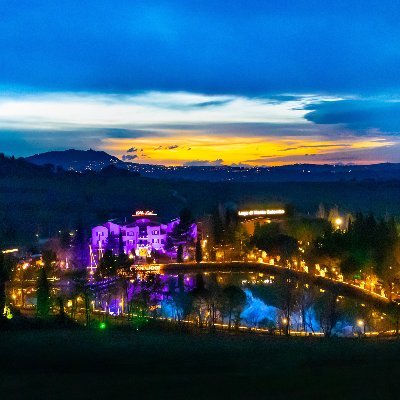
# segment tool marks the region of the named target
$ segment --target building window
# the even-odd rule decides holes
[[[164,239],[161,239],[161,244],[164,244],[165,243]]]
[[[158,230],[155,230],[151,233],[154,235],[158,235],[159,231],[158,233]]]

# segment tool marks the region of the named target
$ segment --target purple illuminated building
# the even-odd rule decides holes
[[[93,253],[101,257],[101,253],[107,250],[111,250],[114,254],[118,254],[122,251],[126,254],[142,258],[149,257],[153,251],[160,253],[172,253],[176,252],[176,246],[180,244],[184,246],[193,244],[197,237],[197,225],[194,223],[187,227],[182,231],[179,218],[163,223],[157,219],[157,215],[149,211],[137,211],[129,222],[125,221],[111,220],[101,225],[92,228],[91,246]]]

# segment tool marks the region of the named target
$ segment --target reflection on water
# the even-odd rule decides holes
[[[181,306],[174,299],[174,293],[179,290],[179,280],[183,283],[184,293],[192,296],[196,299],[194,320],[199,314],[199,318],[207,319],[207,314],[214,305],[217,309],[216,322],[227,324],[226,306],[224,306],[223,290],[228,286],[233,285],[242,289],[245,295],[245,302],[240,309],[240,325],[250,328],[266,329],[271,331],[284,330],[287,323],[291,331],[307,333],[322,333],[328,331],[333,335],[344,336],[350,336],[368,331],[385,330],[383,314],[365,304],[322,289],[296,279],[266,274],[236,273],[219,273],[209,274],[205,273],[200,275],[191,274],[183,275],[166,275],[160,276],[164,286],[163,294],[159,302],[160,316],[177,320],[177,310]],[[193,317],[193,309],[187,313],[186,317]],[[200,291],[204,294],[199,294],[199,281],[201,286]]]
[[[180,322],[190,323],[202,327],[214,326],[247,329],[260,329],[271,332],[299,332],[303,334],[322,333],[330,335],[352,336],[361,333],[389,331],[396,326],[396,322],[385,309],[378,309],[357,299],[345,296],[311,284],[306,277],[302,278],[287,271],[274,275],[270,273],[231,272],[172,274],[160,274],[141,271],[129,278],[114,279],[111,283],[95,282],[90,287],[90,310],[105,316],[123,316],[129,320],[136,315],[167,318]],[[59,282],[65,286],[53,287],[54,298],[63,295],[66,312],[74,319],[85,307],[84,295],[72,287],[72,281],[67,284]],[[24,304],[28,307],[36,303],[36,293],[33,287],[25,290]],[[11,290],[19,291],[17,287]]]
[[[273,306],[265,304],[262,300],[254,296],[250,288],[245,288],[246,297],[247,301],[246,305],[241,313],[241,317],[242,321],[246,326],[253,327],[265,327],[267,328],[273,325],[278,318],[279,314],[279,309]]]

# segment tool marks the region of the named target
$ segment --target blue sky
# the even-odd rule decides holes
[[[0,88],[0,151],[22,156],[42,151],[72,147],[101,149],[122,157],[131,146],[144,150],[136,153],[135,161],[174,164],[199,162],[233,164],[259,164],[302,162],[367,162],[400,161],[398,134],[400,130],[400,4],[395,1],[178,1],[118,1],[102,0],[72,1],[0,0]]]

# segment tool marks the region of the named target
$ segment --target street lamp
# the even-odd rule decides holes
[[[339,217],[335,219],[335,224],[337,228],[337,229],[341,229],[340,228],[343,223],[343,219]]]
[[[365,322],[361,319],[360,318],[357,322],[357,325],[361,328],[359,329],[363,329],[363,333],[365,334]]]

